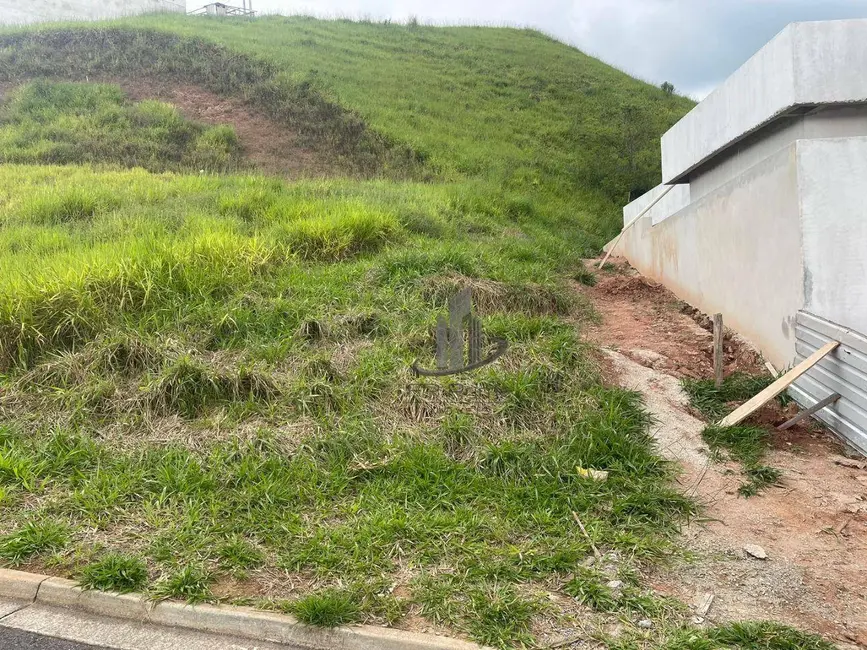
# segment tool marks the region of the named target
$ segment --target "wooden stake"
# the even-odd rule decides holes
[[[592,539],[589,535],[587,531],[576,512],[572,510],[572,514],[574,519],[580,528],[582,532],[589,542],[596,558],[600,559],[602,556],[598,549],[595,545]]]
[[[786,389],[795,381],[828,354],[838,347],[840,343],[836,341],[832,341],[823,346],[809,357],[786,373],[758,394],[719,422],[719,426],[732,426],[736,425]]]
[[[715,383],[716,388],[720,388],[723,383],[723,373],[724,367],[723,348],[724,336],[723,317],[721,312],[713,315],[713,329],[714,345],[713,352]]]
[[[650,205],[646,208],[623,228],[605,256],[597,268],[601,270],[611,255],[625,232],[629,229],[675,187],[675,185],[669,185],[656,199],[652,201]]]
[[[823,408],[835,402],[840,399],[841,395],[837,393],[833,393],[806,410],[800,412],[795,416],[777,428],[779,430],[786,430],[803,420],[811,416]]]

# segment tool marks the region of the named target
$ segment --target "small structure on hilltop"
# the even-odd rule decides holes
[[[663,183],[623,209],[625,232],[615,252],[625,256],[641,273],[665,284],[682,299],[708,313],[723,313],[727,324],[752,343],[778,368],[788,368],[834,340],[841,345],[797,380],[789,390],[794,399],[807,409],[836,393],[842,397],[816,415],[861,452],[867,453],[867,200],[867,74],[867,20],[848,20],[790,24],[661,138]]]
[[[255,16],[255,12],[252,8],[252,0],[242,0],[243,4],[242,7],[233,6],[218,2],[214,2],[189,12],[190,15],[234,16]]]

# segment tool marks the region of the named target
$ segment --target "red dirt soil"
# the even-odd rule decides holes
[[[688,407],[677,382],[684,377],[712,378],[712,335],[695,321],[706,324],[707,318],[684,305],[661,285],[645,279],[620,261],[615,275],[597,273],[598,285],[578,289],[591,298],[601,316],[601,324],[591,327],[586,335],[597,344],[620,352],[612,357],[608,370],[622,385],[642,391],[649,409],[660,422],[655,432],[662,452],[684,467],[679,482],[703,504],[702,518],[684,529],[684,546],[698,556],[696,561],[678,563],[647,576],[657,590],[695,604],[705,592],[716,595],[706,621],[777,620],[833,638],[841,647],[867,648],[867,468],[847,467],[842,448],[833,436],[809,421],[782,433],[773,428],[798,411],[794,404],[785,409],[773,402],[747,421],[769,428],[773,445],[764,462],[783,471],[783,482],[747,500],[737,494],[741,470],[736,464],[712,462],[700,436],[705,424]],[[754,374],[767,373],[760,355],[735,335],[726,342],[726,372],[740,370]],[[749,558],[742,547],[755,543],[767,550],[768,560]]]
[[[291,178],[325,176],[332,170],[325,156],[299,144],[298,134],[267,117],[239,99],[221,96],[194,85],[167,84],[147,78],[134,80],[124,79],[106,79],[102,81],[119,85],[132,100],[156,99],[170,103],[177,107],[185,117],[203,123],[217,125],[221,124],[233,126],[243,148],[246,159],[258,170],[264,173]]]

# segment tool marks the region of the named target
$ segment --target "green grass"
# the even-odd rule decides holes
[[[712,451],[724,450],[731,459],[740,463],[746,480],[739,488],[739,494],[746,497],[754,496],[766,487],[778,483],[783,474],[780,470],[761,464],[768,447],[768,432],[764,427],[746,426],[733,426],[727,427],[709,426],[702,433],[702,437]]]
[[[208,571],[200,567],[188,565],[167,576],[155,584],[152,592],[153,596],[160,599],[169,598],[178,598],[192,604],[208,601],[213,598],[210,588],[212,577]]]
[[[223,172],[237,169],[242,165],[240,147],[233,129],[227,126],[208,127],[186,120],[172,105],[151,100],[134,103],[129,101],[117,85],[34,81],[15,88],[0,105],[0,163],[39,164],[112,164],[128,167],[141,167],[151,171],[184,170]],[[30,208],[35,219],[41,218],[48,222],[90,218],[110,195],[94,197],[79,193],[59,199],[41,196]]]
[[[783,473],[778,469],[766,466],[762,462],[769,445],[769,435],[767,429],[757,426],[742,426],[722,427],[710,424],[702,433],[703,438],[713,452],[726,452],[729,458],[741,464],[745,480],[738,489],[740,495],[746,497],[755,496],[765,488],[778,483]],[[722,386],[717,388],[712,379],[696,380],[686,378],[682,383],[691,405],[709,420],[715,422],[723,418],[738,405],[753,397],[773,382],[773,377],[734,373],[725,379]]]
[[[664,646],[664,650],[833,650],[834,645],[815,635],[803,632],[780,624],[769,622],[748,622],[746,623],[732,623],[702,631],[687,630],[678,634]]]
[[[68,542],[68,531],[67,527],[55,521],[47,519],[38,519],[29,521],[18,529],[0,537],[0,560],[4,560],[14,566],[28,560],[35,555],[62,549]]]
[[[358,622],[360,615],[359,608],[352,594],[342,590],[330,589],[302,597],[292,605],[291,610],[301,622],[322,627],[333,627]]]
[[[85,588],[122,593],[126,593],[143,590],[147,583],[148,577],[147,567],[144,561],[140,558],[119,553],[108,553],[84,568],[79,579],[80,584]]]
[[[765,375],[753,375],[737,372],[725,378],[721,387],[717,388],[713,379],[695,379],[685,378],[682,383],[684,389],[690,399],[690,404],[710,421],[718,421],[730,413],[738,405],[753,397],[773,382],[775,378]]]

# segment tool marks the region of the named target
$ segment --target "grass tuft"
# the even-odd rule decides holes
[[[322,627],[334,627],[359,621],[360,611],[353,595],[346,591],[335,589],[329,589],[305,596],[293,603],[291,609],[301,622]]]
[[[120,553],[108,553],[86,567],[82,570],[79,582],[84,588],[121,593],[126,593],[143,590],[147,584],[148,574],[147,567],[144,561],[137,557]]]
[[[256,568],[265,563],[265,557],[262,551],[249,541],[237,536],[227,540],[227,541],[218,548],[217,553],[222,567],[236,574],[242,574],[246,570]]]
[[[153,593],[154,597],[159,599],[174,598],[186,601],[191,604],[208,601],[213,598],[210,588],[212,577],[208,571],[200,567],[189,565],[163,579],[154,586]]]
[[[37,522],[29,522],[19,529],[4,536],[0,537],[0,559],[4,560],[13,565],[21,564],[35,555],[63,549],[69,541],[69,528],[62,524],[51,520],[44,520]]]
[[[690,399],[690,404],[700,412],[710,421],[715,422],[723,418],[736,408],[736,404],[747,400],[760,392],[774,381],[774,377],[764,376],[756,376],[743,373],[734,373],[724,379],[722,386],[717,388],[713,379],[694,379],[686,378],[682,380],[683,387]]]
[[[712,451],[725,450],[731,459],[742,464],[746,482],[739,487],[739,494],[745,497],[754,496],[766,487],[778,483],[782,475],[780,470],[762,465],[761,462],[768,448],[768,431],[762,427],[742,426],[722,427],[709,425],[702,433],[703,438]]]
[[[704,630],[687,629],[681,632],[664,645],[664,650],[833,650],[834,645],[817,636],[781,624],[770,622],[735,622]]]

